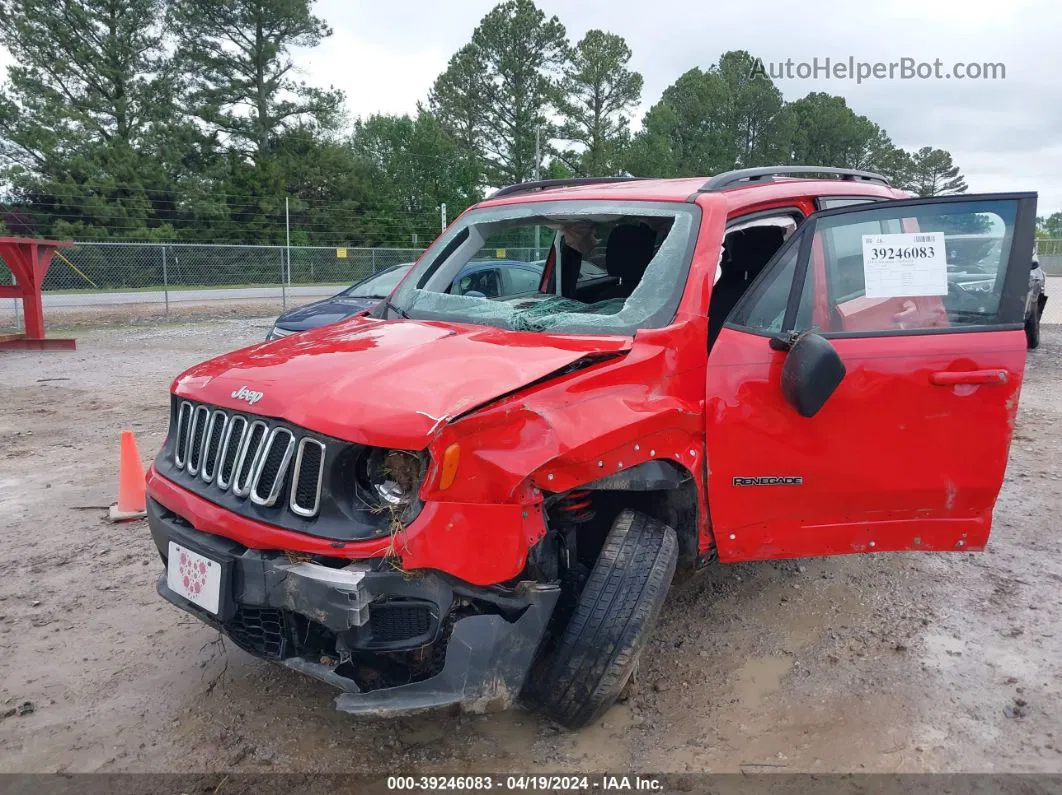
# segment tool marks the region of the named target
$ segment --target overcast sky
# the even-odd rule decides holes
[[[1062,209],[1062,6],[1057,0],[891,0],[879,2],[748,0],[715,3],[708,0],[537,0],[540,9],[559,16],[574,43],[591,27],[623,35],[634,52],[632,66],[646,77],[640,116],[681,73],[695,66],[707,68],[727,49],[746,49],[766,62],[821,59],[892,62],[908,57],[921,61],[942,60],[946,72],[957,62],[1003,62],[1006,80],[871,80],[860,85],[848,80],[798,79],[775,81],[788,101],[817,90],[843,95],[853,109],[883,126],[897,145],[910,149],[928,145],[950,150],[974,191],[1036,190],[1040,195],[1038,215]],[[344,89],[350,115],[413,112],[454,51],[467,41],[480,18],[495,4],[490,0],[398,0],[318,0],[317,12],[335,28],[333,38],[298,58],[308,82]]]

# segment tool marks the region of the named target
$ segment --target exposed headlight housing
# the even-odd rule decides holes
[[[418,493],[426,468],[427,457],[424,453],[394,449],[374,448],[361,457],[357,469],[358,491],[361,501],[373,509],[395,511],[401,519],[408,513],[414,514],[419,511]]]

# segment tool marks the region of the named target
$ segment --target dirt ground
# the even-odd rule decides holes
[[[862,771],[1062,772],[1062,541],[1058,518],[1062,513],[1062,328],[1045,327],[1043,347],[1030,355],[1015,444],[989,550],[982,554],[900,554],[712,567],[675,585],[628,699],[582,733],[563,733],[535,715],[518,710],[488,716],[430,716],[392,721],[364,721],[333,711],[329,686],[250,657],[156,595],[153,585],[162,568],[144,523],[108,525],[99,510],[114,497],[119,430],[131,427],[147,460],[163,442],[169,381],[182,369],[204,358],[264,337],[269,320],[220,320],[210,323],[80,331],[76,353],[0,353],[0,771],[268,771],[394,773],[442,772],[643,771],[665,772]]]
[[[172,324],[218,320],[245,319],[258,325],[269,324],[268,318],[273,319],[282,312],[318,299],[312,297],[290,296],[285,304],[281,300],[263,299],[209,300],[201,302],[172,303],[169,307],[159,302],[46,308],[46,331],[51,337],[78,336],[76,332],[112,326],[122,326],[127,330],[131,327],[150,327],[161,323]],[[2,312],[0,316],[0,334],[20,333],[25,329],[14,313]]]

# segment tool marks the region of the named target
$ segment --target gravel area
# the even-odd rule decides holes
[[[483,716],[434,715],[391,721],[366,721],[333,711],[329,686],[250,657],[156,595],[153,585],[162,568],[144,522],[109,525],[100,510],[114,498],[119,431],[133,429],[146,460],[164,441],[169,385],[175,374],[202,359],[263,338],[271,318],[80,330],[76,353],[0,353],[0,723],[0,771],[261,771],[387,773],[535,771],[953,771],[1062,772],[1062,536],[1059,532],[1062,438],[1062,327],[1045,326],[1042,349],[1030,354],[1007,478],[987,553],[871,555],[712,567],[675,584],[629,697],[588,730],[569,734],[522,710]]]

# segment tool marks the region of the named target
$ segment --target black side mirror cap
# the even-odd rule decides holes
[[[814,417],[841,383],[846,373],[844,364],[836,350],[828,340],[818,334],[806,333],[793,341],[783,366],[781,377],[781,390],[784,398],[802,417]]]

